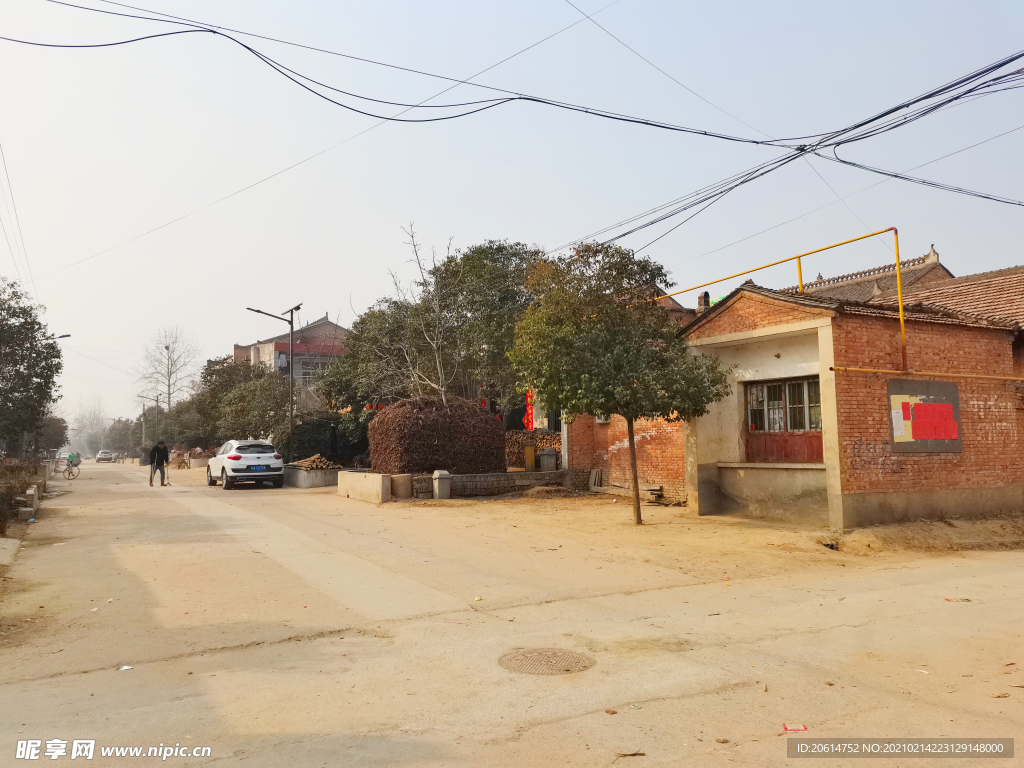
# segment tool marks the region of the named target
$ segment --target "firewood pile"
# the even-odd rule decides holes
[[[532,440],[535,444],[535,459],[542,449],[555,448],[559,454],[559,465],[561,460],[561,432],[539,431],[511,430],[505,433],[505,449],[507,466],[521,468],[525,466],[524,446],[527,440]]]
[[[299,461],[292,462],[288,466],[298,468],[306,471],[319,470],[341,469],[342,465],[334,463],[320,454],[315,455]]]
[[[449,396],[446,406],[439,397],[421,397],[402,400],[379,411],[369,425],[368,432],[372,471],[385,474],[418,474],[443,469],[453,474],[470,474],[502,472],[506,470],[504,428],[494,416],[475,402]]]

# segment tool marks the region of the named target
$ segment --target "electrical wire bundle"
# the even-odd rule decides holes
[[[1023,87],[1024,68],[1000,73],[1011,64],[1024,58],[1024,51],[1015,53],[844,128],[825,133],[779,139],[754,139],[684,126],[546,98],[452,78],[323,49],[313,49],[364,62],[482,88],[501,94],[492,98],[442,104],[413,104],[366,96],[319,81],[289,67],[228,33],[233,32],[304,48],[308,46],[161,13],[162,18],[94,8],[57,0],[48,0],[56,4],[109,15],[188,27],[183,29],[107,43],[74,45],[35,42],[0,36],[0,40],[22,44],[54,48],[105,48],[188,34],[210,34],[231,41],[294,84],[338,107],[383,121],[422,123],[458,119],[519,101],[652,128],[734,142],[785,149],[784,154],[553,249],[559,251],[625,227],[604,242],[614,242],[691,210],[695,212],[638,250],[642,250],[678,228],[739,187],[763,177],[797,160],[811,155],[890,178],[1011,205],[1024,206],[1021,201],[910,176],[841,158],[837,153],[839,147],[863,141],[903,127],[935,113],[991,95]],[[376,114],[340,100],[337,95],[375,104],[405,108],[401,114],[415,110],[434,110],[431,117],[406,117]],[[156,13],[121,3],[109,3],[149,14]]]

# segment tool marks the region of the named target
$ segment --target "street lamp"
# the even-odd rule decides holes
[[[301,303],[281,313],[288,314],[287,318],[257,309],[246,307],[247,310],[281,320],[289,324],[289,358],[288,362],[289,376],[289,416],[288,461],[292,462],[294,399],[293,395],[294,377],[294,362],[293,358],[294,346],[293,342],[294,326],[294,313],[302,307]]]

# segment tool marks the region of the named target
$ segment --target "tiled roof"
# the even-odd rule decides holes
[[[904,302],[923,303],[992,318],[998,318],[1013,321],[1024,326],[1024,265],[1006,269],[976,274],[915,287],[904,287]],[[895,290],[873,298],[870,304],[891,306],[897,303]]]
[[[793,293],[788,290],[781,291],[765,288],[747,281],[709,310],[684,327],[682,333],[688,333],[711,317],[728,309],[729,300],[744,291],[790,303],[849,314],[876,316],[898,319],[899,312],[897,307],[882,303],[853,302],[828,296]],[[943,306],[920,302],[916,293],[911,304],[905,302],[904,315],[906,320],[970,327],[997,328],[1011,330],[1021,325],[1016,319],[981,315]]]
[[[804,283],[804,292],[827,296],[841,300],[861,302],[868,301],[880,292],[896,289],[896,275],[895,262],[870,269],[815,281]],[[941,270],[949,279],[953,276],[939,263],[937,255],[930,253],[924,256],[901,261],[901,274],[904,290],[917,282],[935,270]],[[784,290],[795,294],[800,290],[796,285]]]
[[[295,328],[294,334],[296,338],[299,338],[301,333],[310,329],[327,324],[337,328],[336,335],[338,338],[344,340],[348,335],[349,331],[343,327],[335,324],[329,320],[329,315],[325,314],[326,315],[300,327]],[[263,340],[259,340],[254,343],[258,345],[281,341],[287,341],[289,336],[288,332],[283,333]]]

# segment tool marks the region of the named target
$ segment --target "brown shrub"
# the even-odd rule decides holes
[[[495,416],[475,402],[449,396],[446,407],[438,396],[405,399],[379,411],[369,425],[369,441],[372,471],[383,474],[430,473],[437,469],[444,469],[453,474],[469,474],[502,472],[506,471],[504,428]]]

